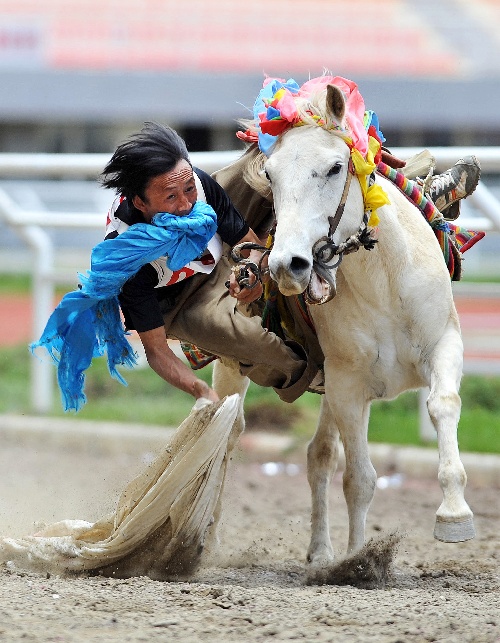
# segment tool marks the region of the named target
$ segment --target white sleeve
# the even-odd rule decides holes
[[[117,196],[114,200],[108,212],[106,221],[105,236],[106,237],[112,233],[116,233],[120,234],[128,228],[129,226],[118,218],[116,216],[116,212],[118,208],[125,198],[126,197],[121,196]]]

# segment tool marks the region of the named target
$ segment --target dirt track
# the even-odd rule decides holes
[[[252,461],[240,453],[231,464],[225,500],[225,517],[221,528],[222,552],[216,564],[201,570],[188,582],[163,583],[143,578],[124,580],[97,578],[60,578],[5,568],[0,571],[0,640],[11,641],[186,641],[260,641],[269,640],[411,642],[436,641],[488,643],[500,640],[499,517],[498,489],[468,488],[467,498],[476,515],[477,539],[457,545],[438,543],[432,537],[434,513],[441,499],[436,480],[403,479],[401,487],[378,489],[368,518],[368,537],[379,537],[396,529],[406,533],[396,557],[394,579],[387,589],[363,590],[347,586],[305,586],[304,561],[309,529],[309,493],[301,453],[288,460],[295,466],[267,476],[261,462]],[[113,510],[122,487],[143,467],[151,454],[110,456],[40,448],[36,451],[10,445],[0,453],[0,536],[15,536],[33,532],[33,521],[51,522],[64,518],[96,519]],[[331,511],[333,536],[340,552],[345,548],[347,533],[345,507],[338,473],[332,486]]]

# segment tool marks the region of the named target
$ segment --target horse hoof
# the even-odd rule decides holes
[[[334,562],[334,554],[332,548],[325,548],[321,547],[318,551],[312,552],[308,552],[307,557],[307,562],[310,568],[321,568],[330,565]]]
[[[434,534],[434,538],[443,542],[460,542],[469,540],[475,538],[475,530],[472,516],[462,521],[456,522],[441,521],[443,520],[436,519]]]

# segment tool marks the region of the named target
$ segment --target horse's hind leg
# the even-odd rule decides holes
[[[334,553],[330,538],[328,502],[330,481],[337,468],[339,448],[339,433],[333,422],[330,409],[324,396],[321,405],[321,411],[316,432],[308,446],[307,455],[307,474],[312,496],[311,527],[311,538],[306,560],[315,565],[323,565],[333,560]]]
[[[243,406],[246,392],[250,382],[248,378],[240,374],[237,362],[232,362],[224,358],[224,361],[218,360],[214,362],[212,382],[214,389],[221,399],[227,395],[238,393],[240,397],[239,409],[228,441],[227,458],[229,457],[245,427]],[[222,488],[214,511],[213,520],[211,526],[206,535],[204,546],[204,555],[205,561],[216,558],[219,550],[218,526],[222,511],[222,494],[223,490]]]
[[[225,358],[216,360],[214,364],[212,382],[214,390],[216,391],[220,398],[236,393],[240,394],[240,403],[238,413],[229,439],[228,452],[232,451],[240,435],[243,431],[245,426],[244,415],[244,400],[250,381],[246,376],[242,376],[239,371],[239,367],[237,362]]]
[[[443,493],[443,500],[436,514],[436,522],[434,534],[436,539],[447,542],[457,542],[472,539],[475,535],[472,513],[464,498],[464,491],[467,479],[463,465],[460,459],[457,438],[457,427],[460,415],[461,401],[458,393],[462,371],[463,357],[463,346],[459,331],[455,324],[451,320],[446,331],[433,352],[430,362],[430,393],[427,403],[429,414],[437,432],[439,455],[438,479]]]

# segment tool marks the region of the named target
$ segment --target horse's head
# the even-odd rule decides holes
[[[364,213],[362,193],[358,181],[354,180],[349,185],[351,168],[349,147],[339,132],[345,131],[345,100],[342,92],[335,85],[328,85],[325,90],[306,102],[303,111],[311,114],[311,110],[331,127],[318,127],[311,119],[302,126],[290,128],[281,135],[264,165],[264,171],[272,190],[277,224],[273,248],[269,258],[270,273],[284,296],[306,292],[309,300],[320,303],[332,298],[336,291],[336,265],[339,259],[331,254],[332,244],[340,245],[358,231]]]

